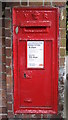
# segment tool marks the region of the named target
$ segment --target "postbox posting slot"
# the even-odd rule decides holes
[[[23,31],[24,32],[35,32],[33,33],[38,32],[48,32],[50,27],[51,27],[51,21],[25,21],[27,22],[23,22],[20,26],[21,29],[22,27]]]
[[[28,26],[30,27],[25,27],[21,28],[23,29],[23,32],[32,32],[33,33],[38,32],[42,33],[40,32],[48,32],[49,31],[49,27],[43,26]]]

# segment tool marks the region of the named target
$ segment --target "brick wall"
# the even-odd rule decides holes
[[[7,2],[6,3],[2,3],[2,17],[0,18],[0,22],[2,19],[2,25],[1,23],[0,29],[2,29],[2,35],[0,35],[0,92],[1,92],[0,96],[0,100],[2,103],[2,105],[0,101],[0,116],[1,117],[6,119],[9,118],[16,118],[16,120],[17,120],[17,118],[48,118],[64,118],[64,90],[65,74],[65,60],[66,44],[66,7],[65,9],[66,3],[62,2],[45,2],[44,5],[47,6],[51,7],[51,6],[55,7],[59,7],[60,14],[59,21],[59,38],[58,42],[59,46],[59,80],[58,84],[59,88],[58,105],[58,113],[57,115],[41,114],[24,114],[14,115],[13,104],[13,84],[14,86],[13,77],[13,50],[12,46],[13,44],[13,40],[12,23],[12,8],[15,6],[22,6],[20,7],[26,6],[29,4],[25,2],[15,2],[11,3]],[[41,6],[42,4],[42,2],[30,2],[29,6],[36,5]]]

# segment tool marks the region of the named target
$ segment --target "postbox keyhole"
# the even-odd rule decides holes
[[[26,73],[24,73],[24,78],[26,78]]]

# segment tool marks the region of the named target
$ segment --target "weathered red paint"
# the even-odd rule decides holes
[[[13,8],[13,54],[14,72],[14,113],[48,113],[53,114],[57,113],[58,95],[58,42],[59,24],[59,17],[58,13],[59,13],[57,8],[34,7],[32,8],[26,7],[24,8]],[[41,68],[27,68],[27,41],[44,41],[44,66],[41,70]],[[19,30],[16,30],[17,29]]]

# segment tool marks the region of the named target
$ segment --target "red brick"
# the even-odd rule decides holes
[[[2,54],[5,54],[5,47],[2,47]]]
[[[6,29],[5,32],[5,37],[11,37],[11,31],[8,29]]]
[[[0,107],[0,113],[2,113],[2,107]]]
[[[2,89],[2,80],[0,80],[0,89]]]
[[[2,65],[0,65],[0,74],[2,71]]]
[[[7,108],[6,107],[2,107],[1,109],[0,107],[0,114],[1,112],[5,114],[7,113]]]
[[[5,27],[5,19],[3,17],[2,22],[2,27]]]
[[[2,63],[2,54],[0,54],[0,63]]]
[[[6,80],[2,79],[2,81],[0,81],[1,84],[0,84],[2,87],[2,89],[6,89]]]
[[[2,62],[5,63],[6,61],[6,56],[2,56]]]
[[[5,10],[5,17],[10,18],[11,18],[11,8],[7,9],[6,7]]]
[[[12,104],[9,104],[8,102],[7,108],[8,110],[12,110]]]
[[[63,104],[59,104],[59,110],[62,111],[63,111]]]
[[[2,90],[2,97],[6,99],[6,91],[4,90]]]
[[[5,41],[6,47],[11,47],[11,40],[9,39]]]
[[[5,82],[5,85],[4,86],[2,85],[2,89],[6,91],[6,82]],[[6,80],[5,80],[6,81]]]
[[[2,47],[2,38],[0,38],[0,47]]]
[[[13,95],[9,94],[7,96],[7,101],[10,102],[12,101],[12,96]]]
[[[47,118],[47,114],[43,114],[43,119]]]
[[[35,114],[35,118],[40,118],[41,120],[41,114]]]
[[[23,118],[23,114],[16,114],[15,117],[16,118],[18,119],[19,118],[25,119]]]
[[[6,117],[10,118],[14,118],[14,116],[13,112],[8,112],[8,116]]]
[[[6,49],[6,56],[9,57],[11,56],[12,50],[10,49]]]
[[[27,2],[21,2],[21,6],[22,5],[26,6],[27,4]]]
[[[6,115],[2,115],[2,120],[7,120],[7,112]]]
[[[7,91],[9,93],[13,93],[13,88],[12,77],[6,77],[6,79]]]
[[[66,16],[63,15],[64,17],[63,21],[61,18],[60,23],[60,28],[66,28]],[[62,17],[62,16],[61,15],[61,17]]]
[[[6,78],[6,74],[2,73],[2,79],[5,80]]]
[[[61,28],[60,33],[61,38],[66,38],[66,29],[62,29]]]
[[[5,28],[10,28],[11,27],[11,23],[10,19],[5,19]]]
[[[62,47],[66,47],[66,37],[65,39],[61,39],[60,42],[60,46]]]
[[[5,36],[5,28],[2,28],[2,36]]]
[[[13,89],[12,89],[10,84],[7,84],[7,93],[13,93]]]
[[[5,45],[5,38],[2,38],[2,45]]]
[[[24,113],[23,118],[27,119],[27,114],[25,114]],[[28,117],[29,119],[29,116]]]
[[[65,65],[65,58],[60,58],[60,64],[58,65],[63,66]]]
[[[51,6],[51,2],[45,2],[44,4],[47,6]]]
[[[6,71],[6,67],[3,63],[2,67],[2,71],[5,72]]]
[[[7,83],[11,83],[12,81],[12,76],[6,76]]]
[[[60,50],[60,56],[62,56],[62,57],[66,55],[65,52],[66,54],[66,50],[62,48]]]
[[[41,114],[31,114],[31,118],[33,119],[34,117],[34,119],[39,118],[40,119],[41,118]]]
[[[11,75],[11,68],[6,68],[6,73],[7,75]]]
[[[66,6],[66,2],[62,2],[56,1],[58,2],[53,2],[54,0],[52,2],[52,5],[56,7],[61,7]]]
[[[42,4],[42,2],[31,2],[28,4],[33,6],[34,5],[41,6]]]
[[[12,62],[12,60],[7,58],[6,60],[6,64],[7,66],[11,66]]]
[[[2,56],[2,48],[0,46],[0,56]]]
[[[3,90],[2,95],[2,106],[5,107],[6,107],[7,103],[6,98],[6,94],[5,90]]]
[[[10,7],[10,8],[15,6],[19,6],[20,5],[20,0],[19,1],[19,2],[6,2],[6,7]]]

